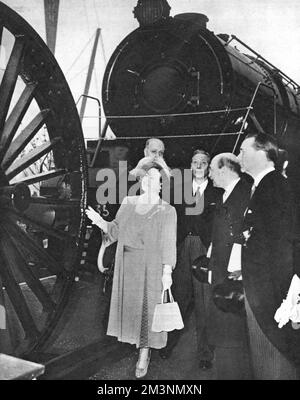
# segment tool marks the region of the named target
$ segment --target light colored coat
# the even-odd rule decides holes
[[[177,218],[175,209],[163,200],[144,215],[137,214],[135,210],[138,196],[131,196],[124,199],[114,221],[108,223],[108,235],[111,241],[118,240],[109,319],[107,335],[117,336],[119,341],[134,344],[139,347],[163,348],[166,344],[167,332],[157,333],[151,331],[151,327],[155,305],[160,302],[162,289],[162,279],[163,263],[174,267],[176,263],[176,226]]]

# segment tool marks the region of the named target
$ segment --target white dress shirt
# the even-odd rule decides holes
[[[236,185],[240,180],[240,178],[238,178],[234,180],[225,188],[224,187],[223,199],[223,203],[225,202],[235,187]]]
[[[193,178],[192,185],[193,191],[193,195],[194,197],[199,187],[199,192],[201,196],[202,196],[208,184],[208,180],[207,179],[200,184],[198,184]]]
[[[228,263],[227,270],[230,273],[239,270],[241,270],[241,245],[236,243],[234,243],[231,251],[230,258]],[[230,183],[225,189],[225,191],[223,195],[223,201],[224,203],[235,187],[238,182],[239,182],[240,178],[238,178]],[[242,277],[239,277],[238,280],[242,280]]]

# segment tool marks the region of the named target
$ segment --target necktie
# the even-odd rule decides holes
[[[254,193],[256,189],[256,187],[254,183],[253,184],[251,188],[250,194],[250,198],[249,202],[253,196]],[[247,214],[249,209],[249,203],[247,207],[248,208],[246,208],[244,213],[244,217],[246,217]]]
[[[197,215],[202,214],[204,207],[204,192],[201,196],[200,189],[200,187],[198,186],[195,196],[195,207],[197,211]]]

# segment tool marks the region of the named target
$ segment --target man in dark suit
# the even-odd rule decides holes
[[[211,273],[210,280],[213,288],[219,284],[223,284],[228,277],[232,279],[239,279],[241,273],[240,258],[235,257],[241,248],[242,230],[244,214],[250,198],[251,182],[240,177],[240,165],[236,156],[231,153],[223,153],[214,157],[210,166],[210,176],[215,186],[224,189],[224,194],[217,204],[213,226],[210,261],[209,266]],[[208,335],[209,343],[215,347],[215,362],[218,379],[248,379],[250,370],[248,360],[246,320],[245,316],[219,310],[211,300],[209,308],[208,327]]]
[[[251,356],[254,376],[255,379],[296,379],[296,370],[293,362],[295,355],[299,354],[299,348],[291,348],[292,329],[290,323],[280,329],[274,319],[274,314],[286,296],[293,271],[293,242],[293,206],[291,192],[287,180],[278,172],[274,168],[276,161],[278,149],[274,139],[266,134],[249,134],[241,145],[239,157],[243,170],[253,177],[254,181],[251,199],[245,217],[243,231],[245,238],[245,243],[242,249],[242,273],[246,299],[246,305],[247,321],[249,332]]]
[[[208,246],[211,240],[211,232],[215,206],[218,194],[218,189],[214,188],[211,181],[208,178],[208,170],[210,159],[209,154],[202,150],[195,150],[191,163],[192,179],[184,182],[183,188],[183,201],[179,205],[176,197],[179,194],[175,185],[175,194],[174,205],[177,209],[178,221],[177,227],[178,259],[176,267],[173,273],[173,283],[172,290],[175,299],[178,303],[184,320],[186,320],[190,306],[194,302],[195,311],[199,365],[201,369],[208,369],[212,366],[213,353],[207,342],[206,332],[207,306],[210,288],[208,284],[201,283],[193,276],[191,268],[193,261],[200,256],[206,254]],[[168,334],[168,342],[166,348],[161,350],[160,354],[162,358],[167,358],[179,339],[180,331],[173,331]]]

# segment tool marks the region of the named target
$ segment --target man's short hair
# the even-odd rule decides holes
[[[210,154],[204,150],[198,149],[196,149],[193,153],[192,159],[195,155],[200,154],[205,155],[207,157],[208,161],[209,164],[210,162],[210,158],[211,160]]]
[[[266,153],[267,159],[274,162],[275,163],[277,162],[278,154],[278,147],[276,139],[272,136],[268,134],[264,133],[248,133],[245,139],[254,138],[254,143],[253,145],[256,150],[262,150]]]
[[[239,162],[237,158],[234,154],[230,153],[222,153],[224,154],[220,154],[217,160],[217,164],[219,169],[225,166],[226,167],[230,170],[234,172],[239,175],[240,175],[241,171],[241,167]]]

